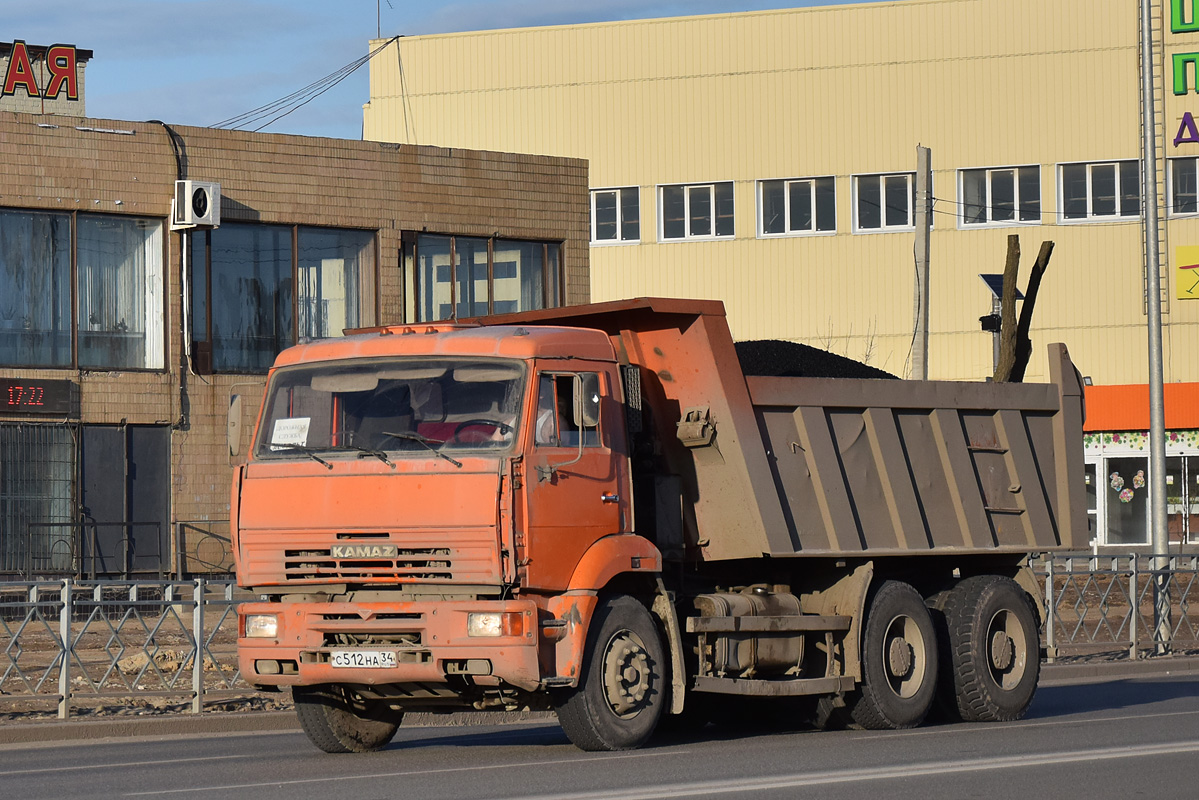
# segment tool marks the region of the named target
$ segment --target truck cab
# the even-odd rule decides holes
[[[308,704],[312,691],[349,698],[379,718],[398,720],[404,708],[504,707],[530,704],[529,692],[577,683],[585,619],[596,605],[594,580],[619,556],[630,571],[658,569],[661,557],[652,544],[630,533],[631,492],[620,378],[611,341],[600,331],[567,328],[440,325],[417,328],[384,328],[290,348],[271,369],[253,445],[233,484],[238,581],[263,599],[241,607],[240,667],[247,681],[260,688],[295,686],[297,704]],[[591,573],[575,576],[593,550]]]

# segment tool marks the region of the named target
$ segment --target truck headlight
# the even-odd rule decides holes
[[[243,634],[245,638],[276,638],[278,627],[277,616],[272,614],[246,614],[243,619]]]
[[[467,625],[467,636],[474,637],[522,636],[524,632],[524,612],[478,612],[468,614]]]

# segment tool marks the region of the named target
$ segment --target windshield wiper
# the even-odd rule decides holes
[[[423,445],[426,449],[457,467],[462,468],[462,463],[440,451],[432,445],[430,440],[420,434],[409,432],[393,432],[383,431],[382,434],[400,439],[410,440],[415,441]]]
[[[342,450],[346,449],[355,451],[359,453],[359,457],[366,456],[372,456],[377,458],[394,469],[394,464],[388,458],[385,452],[381,450],[366,448],[355,445],[339,445],[332,449]]]
[[[312,448],[300,445],[288,444],[272,444],[268,446],[273,450],[284,450],[300,452],[306,455],[315,461],[323,465],[328,469],[332,470],[332,465],[327,461],[316,455],[316,451]]]

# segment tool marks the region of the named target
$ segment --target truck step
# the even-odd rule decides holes
[[[844,676],[783,680],[761,680],[724,678],[709,676],[699,676],[694,679],[693,691],[752,696],[795,696],[838,693],[853,690],[855,683],[853,678]]]
[[[836,616],[830,615],[781,615],[779,616],[722,616],[689,617],[685,622],[688,633],[785,633],[809,631],[844,631],[850,629],[851,617],[847,615]]]

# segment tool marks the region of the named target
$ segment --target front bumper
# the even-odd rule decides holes
[[[270,614],[277,616],[278,625],[275,638],[245,638],[243,625],[239,625],[238,653],[241,675],[255,686],[280,686],[330,684],[381,686],[389,684],[443,684],[469,677],[473,683],[485,685],[508,685],[532,691],[540,685],[538,653],[538,609],[531,600],[500,601],[445,601],[322,603],[244,603],[239,609],[239,615]],[[523,624],[518,635],[475,637],[467,636],[468,614],[482,612],[517,614]],[[395,653],[395,667],[342,667],[333,665],[333,651],[365,651]]]

